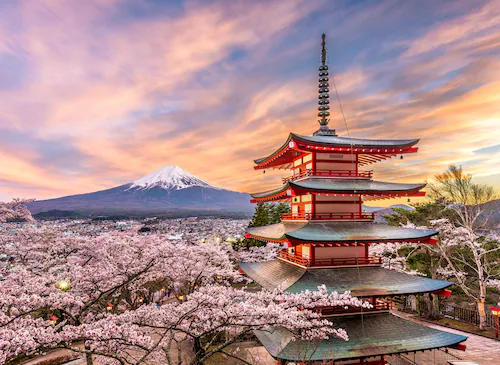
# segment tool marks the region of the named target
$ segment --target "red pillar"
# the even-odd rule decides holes
[[[311,264],[314,264],[315,258],[315,246],[311,244],[308,244],[308,245],[310,248],[310,258]]]

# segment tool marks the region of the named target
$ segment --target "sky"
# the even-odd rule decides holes
[[[290,132],[309,135],[317,129],[317,69],[320,59],[321,32],[327,35],[328,63],[337,87],[351,137],[407,139],[420,138],[419,153],[373,165],[376,180],[407,182],[429,181],[450,164],[460,164],[480,182],[500,187],[500,1],[339,1],[317,0],[277,1],[44,0],[0,1],[0,201],[18,197],[44,199],[100,190],[128,183],[165,165],[176,165],[213,184],[236,191],[257,192],[278,186],[285,171],[254,171],[253,159],[266,156],[283,144]],[[338,102],[333,98],[330,125],[340,136],[348,136]]]

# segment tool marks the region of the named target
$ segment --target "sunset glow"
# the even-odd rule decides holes
[[[328,37],[328,63],[339,93],[349,132],[333,92],[331,126],[341,136],[403,139],[420,138],[418,154],[374,165],[376,179],[419,183],[428,180],[454,162],[483,182],[500,187],[500,1],[388,1],[382,2],[352,1],[132,1],[107,0],[77,1],[42,0],[38,1],[6,1],[0,7],[0,201],[16,197],[43,199],[100,190],[128,183],[165,165],[177,165],[209,183],[240,192],[254,192],[276,187],[286,173],[254,171],[253,159],[269,155],[287,139],[289,132],[311,135],[317,128],[316,106],[320,34],[324,31]]]

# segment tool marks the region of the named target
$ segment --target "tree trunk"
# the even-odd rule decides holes
[[[86,365],[93,365],[93,357],[91,353],[86,353]],[[85,343],[85,350],[91,350],[89,345]]]
[[[428,299],[426,300],[428,307],[427,317],[430,319],[434,320],[439,319],[440,315],[439,306],[439,298],[437,295],[429,293],[428,295]]]
[[[476,301],[479,314],[479,321],[480,319],[479,325],[479,329],[481,330],[485,330],[486,326],[486,321],[485,302],[485,298],[481,298],[481,299]]]
[[[199,337],[195,337],[194,340],[194,345],[195,359],[193,363],[199,365],[197,364],[202,364],[201,360],[205,355],[205,351],[202,346],[201,344],[201,340]]]

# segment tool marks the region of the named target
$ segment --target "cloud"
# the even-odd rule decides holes
[[[315,114],[319,34],[325,29],[328,34],[329,58],[351,136],[374,138],[421,138],[419,154],[375,165],[377,179],[400,181],[423,181],[453,163],[463,164],[474,175],[487,176],[500,167],[498,150],[475,153],[482,146],[498,145],[500,117],[500,31],[493,26],[500,14],[494,1],[471,7],[468,2],[456,2],[451,9],[432,2],[424,7],[397,1],[376,5],[303,1],[241,2],[183,2],[160,5],[144,1],[109,1],[75,2],[70,8],[65,1],[20,2],[7,8],[1,18],[0,61],[10,72],[0,73],[5,86],[0,89],[0,181],[0,196],[52,197],[107,188],[126,183],[167,164],[176,164],[209,182],[239,191],[261,191],[278,185],[284,171],[254,172],[252,160],[269,154],[284,142],[290,131],[310,135],[317,127]],[[341,112],[332,91],[332,125],[342,136],[346,134]]]

